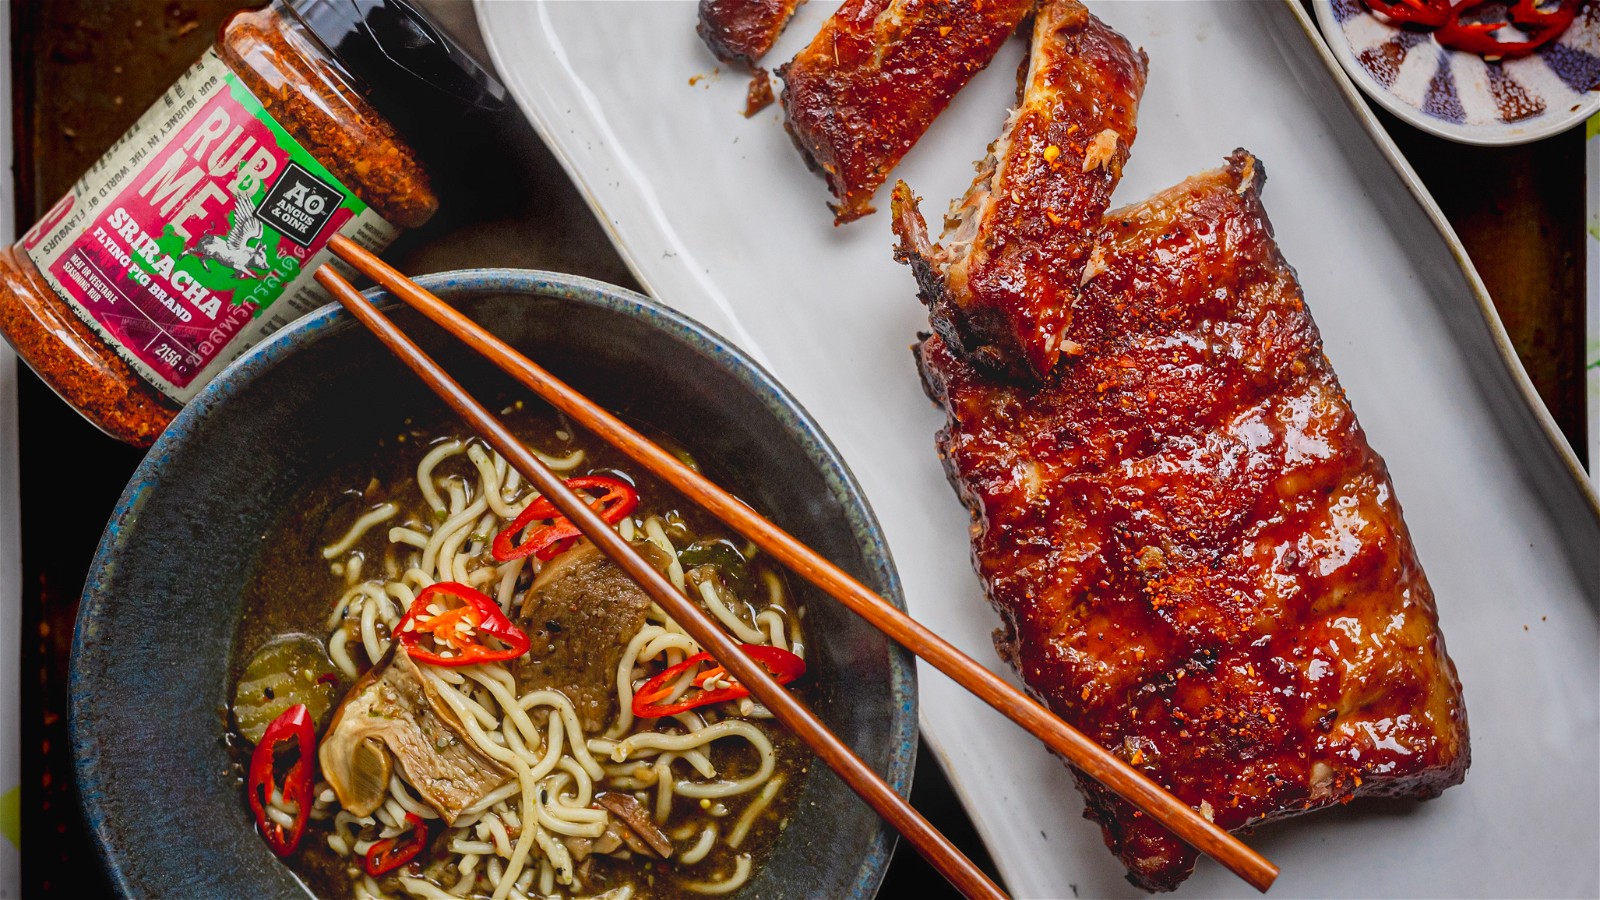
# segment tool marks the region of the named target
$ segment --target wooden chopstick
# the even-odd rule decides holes
[[[1263,893],[1279,875],[1276,866],[1144,775],[899,609],[602,408],[367,251],[342,236],[335,236],[327,246],[353,267],[484,356],[563,413],[594,433],[890,637],[1034,735],[1075,767],[1099,782]]]
[[[805,706],[748,657],[728,634],[641,556],[500,422],[334,269],[325,263],[316,270],[315,278],[437,394],[605,554],[637,582],[653,600],[788,727],[801,737],[814,752],[967,898],[1007,900],[1006,895],[953,844],[892,789]]]

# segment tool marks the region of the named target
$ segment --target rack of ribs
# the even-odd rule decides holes
[[[1019,82],[1019,104],[983,161],[968,192],[947,219],[941,246],[932,246],[914,198],[903,184],[896,187],[893,216],[902,241],[901,258],[911,261],[935,330],[946,342],[986,369],[1045,378],[1070,348],[1064,338],[1071,301],[1090,268],[1096,225],[1106,210],[1136,134],[1135,117],[1146,79],[1146,55],[1087,11],[1077,0],[1046,0],[1037,12],[1026,70]]]
[[[874,212],[870,198],[895,166],[973,75],[987,66],[1007,38],[1032,9],[1033,0],[846,0],[806,48],[777,72],[785,83],[781,96],[787,129],[810,167],[823,175],[837,203],[832,204],[838,225]]]
[[[754,70],[762,57],[769,51],[803,0],[699,0],[697,33],[717,58],[724,63]]]
[[[1259,199],[1263,170],[1249,154],[1237,150],[1224,167],[1192,178],[1142,204],[1111,212],[1097,228],[1101,259],[1076,298],[1066,337],[1077,350],[1045,386],[997,377],[970,362],[936,334],[916,347],[925,387],[949,418],[937,441],[951,481],[973,514],[974,565],[1003,623],[996,647],[1048,707],[1224,828],[1239,829],[1365,796],[1432,797],[1463,779],[1470,755],[1462,692],[1439,629],[1434,599],[1415,552],[1382,459],[1372,450],[1328,361],[1293,271],[1281,256]],[[1196,852],[1080,772],[1087,810],[1137,886],[1171,890],[1192,871]]]

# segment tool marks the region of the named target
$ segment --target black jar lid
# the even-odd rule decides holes
[[[505,107],[506,89],[425,12],[409,0],[283,0],[296,16],[369,87],[373,104],[390,119],[410,119],[424,108],[453,107],[462,112],[498,112]]]

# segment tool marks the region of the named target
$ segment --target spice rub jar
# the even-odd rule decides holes
[[[416,154],[372,100],[369,84],[350,60],[393,60],[373,23],[350,0],[279,0],[262,9],[238,13],[222,26],[218,40],[15,246],[0,250],[0,334],[53,390],[99,428],[126,443],[151,444],[182,406],[228,363],[280,327],[328,301],[311,272],[332,255],[324,247],[334,233],[375,251],[430,218],[439,204]],[[441,39],[421,15],[400,0],[381,0],[376,7],[413,47]]]

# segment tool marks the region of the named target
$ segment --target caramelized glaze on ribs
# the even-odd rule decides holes
[[[712,53],[722,62],[753,70],[759,61],[771,48],[803,0],[700,0],[698,8],[699,20],[697,31]]]
[[[846,0],[807,48],[777,72],[785,83],[781,96],[787,129],[809,165],[823,175],[835,198],[836,225],[874,212],[870,200],[893,168],[974,74],[984,68],[1032,7],[1032,0]]]
[[[910,190],[898,184],[893,200],[894,227],[901,240],[900,257],[913,265],[933,326],[946,342],[989,370],[1045,377],[1061,357],[1071,302],[1090,264],[1096,227],[1110,200],[1136,132],[1135,118],[1146,77],[1146,55],[1087,11],[1077,0],[1046,0],[1037,11],[1029,59],[1019,83],[1019,104],[990,150],[966,196],[947,219],[941,246],[932,246]]]
[[[1198,176],[1144,203],[1109,215],[1100,230],[1105,263],[1077,299],[1068,334],[1082,352],[1062,365],[1059,382],[1040,388],[995,379],[932,335],[917,348],[925,385],[949,416],[938,442],[950,477],[975,517],[974,557],[982,582],[1005,624],[995,637],[999,651],[1052,709],[1225,828],[1235,829],[1368,795],[1430,797],[1461,781],[1469,762],[1467,723],[1459,684],[1438,627],[1433,596],[1416,557],[1383,461],[1370,447],[1326,358],[1292,270],[1282,259],[1258,199],[1263,174],[1250,156],[1239,150],[1225,168]],[[1079,775],[1088,810],[1138,886],[1170,890],[1191,873],[1196,852],[1099,785]]]

